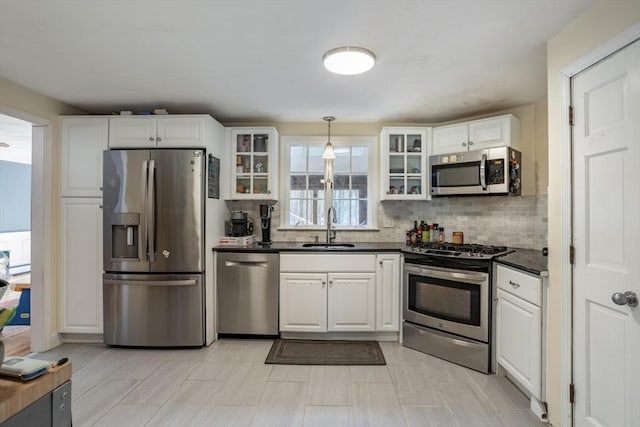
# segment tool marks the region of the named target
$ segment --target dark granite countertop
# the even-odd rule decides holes
[[[216,246],[211,250],[219,252],[269,253],[292,252],[339,252],[343,253],[350,252],[398,252],[405,247],[405,243],[371,242],[353,242],[354,247],[338,246],[325,246],[303,247],[304,242],[275,242],[269,246],[262,246],[256,243],[246,246]],[[541,250],[517,249],[513,252],[500,257],[494,258],[494,261],[535,275],[544,276],[548,276],[547,257],[543,256]],[[347,242],[334,242],[338,244]]]
[[[269,246],[262,246],[256,243],[246,246],[215,246],[212,251],[226,252],[275,253],[284,252],[377,252],[398,252],[405,247],[405,243],[369,242],[353,242],[354,247],[332,246],[303,247],[303,242],[275,242]],[[334,244],[339,244],[344,242],[334,242]]]
[[[542,250],[518,249],[516,248],[514,252],[493,259],[495,262],[519,269],[526,272],[540,276],[548,276],[548,258],[542,255]]]

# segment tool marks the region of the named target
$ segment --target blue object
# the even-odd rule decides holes
[[[21,325],[30,325],[30,289],[26,288],[21,290],[21,294],[18,305],[16,309],[16,313],[14,317],[6,326]]]

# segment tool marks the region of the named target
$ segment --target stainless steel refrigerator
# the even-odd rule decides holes
[[[103,179],[104,274],[103,278],[104,344],[112,345],[161,347],[170,346],[201,346],[205,344],[204,261],[205,189],[206,168],[204,151],[195,149],[158,149],[154,150],[109,150],[104,152]]]

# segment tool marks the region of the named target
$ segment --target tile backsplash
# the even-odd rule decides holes
[[[540,249],[547,246],[547,195],[512,197],[498,196],[436,198],[430,201],[386,201],[377,204],[377,219],[379,230],[371,231],[337,231],[337,242],[396,242],[403,243],[405,239],[405,230],[413,228],[413,220],[425,220],[429,223],[437,223],[444,228],[446,240],[451,241],[451,231],[463,231],[465,243],[474,243],[500,245],[530,249]],[[313,241],[316,235],[321,241],[325,238],[322,230],[278,230],[280,204],[276,203],[274,207],[271,236],[273,241],[306,242]],[[261,239],[259,212],[260,202],[246,201],[227,201],[228,211],[239,210],[247,212],[254,225],[256,238]],[[393,227],[383,228],[384,217],[393,218]]]

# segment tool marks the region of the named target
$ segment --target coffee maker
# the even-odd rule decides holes
[[[271,212],[273,211],[273,206],[266,204],[260,204],[260,214],[262,234],[262,241],[258,244],[265,246],[271,245],[272,241],[270,235]]]
[[[245,236],[249,235],[251,231],[250,228],[251,228],[247,218],[247,213],[242,211],[231,211],[231,235],[234,237],[238,237]]]

